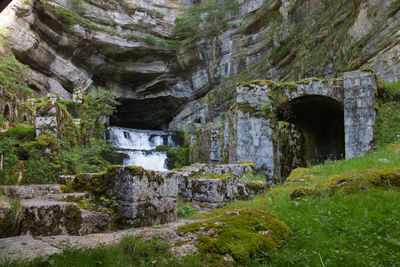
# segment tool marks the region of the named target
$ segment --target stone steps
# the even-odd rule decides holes
[[[59,201],[68,197],[85,200],[89,197],[87,193],[62,193],[59,185],[31,185],[27,186],[1,186],[0,189],[4,195],[3,199],[0,203],[0,238],[29,234],[35,236],[70,235],[80,235],[104,232],[108,231],[110,227],[110,216],[105,213],[92,211],[79,208],[75,202]],[[11,204],[15,198],[20,200]]]

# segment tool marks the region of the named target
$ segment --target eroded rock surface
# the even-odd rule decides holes
[[[1,186],[0,189],[4,195],[0,204],[0,237],[5,237],[29,234],[37,236],[44,236],[65,234],[72,235],[78,235],[108,231],[110,226],[110,216],[105,213],[86,210],[82,209],[74,202],[62,201],[69,198],[76,199],[84,199],[87,193],[62,193],[59,185],[31,185],[29,186]]]
[[[118,214],[122,217],[123,224],[138,227],[166,223],[176,220],[177,205],[176,200],[178,193],[178,178],[179,174],[173,172],[149,171],[137,166],[128,166],[122,167],[118,166],[114,166],[104,173],[96,174],[80,174],[74,183],[75,188],[81,190],[86,190],[95,194],[98,198],[105,197],[116,201]]]

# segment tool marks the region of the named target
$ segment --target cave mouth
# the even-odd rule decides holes
[[[161,97],[138,100],[139,99],[117,99],[120,103],[115,113],[110,118],[110,125],[136,129],[151,130],[167,130],[170,122],[178,113],[183,105],[185,100],[176,98],[171,96],[164,96],[166,97]]]
[[[4,118],[9,119],[11,119],[11,112],[9,106],[10,105],[5,105],[5,107],[3,113]]]
[[[295,125],[299,128],[304,137],[303,149],[305,154],[304,157],[305,161],[314,164],[322,163],[327,160],[335,160],[344,158],[345,153],[344,112],[343,104],[329,97],[316,95],[309,95],[294,99],[288,102],[283,104],[277,108],[277,114],[278,120],[286,121]]]

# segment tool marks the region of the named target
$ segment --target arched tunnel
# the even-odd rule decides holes
[[[329,97],[317,95],[309,95],[294,99],[281,105],[277,109],[277,114],[278,120],[285,121],[293,124],[299,128],[304,137],[304,141],[303,148],[305,161],[312,163],[320,163],[329,160],[334,160],[344,158],[345,153],[344,128],[344,111],[343,104]]]

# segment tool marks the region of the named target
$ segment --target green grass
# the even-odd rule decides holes
[[[210,212],[191,216],[195,218],[206,218],[223,215],[228,209],[256,208],[272,213],[291,228],[291,238],[283,245],[266,253],[257,259],[253,259],[253,265],[268,266],[322,266],[321,260],[327,266],[396,266],[400,260],[400,225],[398,221],[400,214],[400,192],[391,190],[375,192],[368,191],[351,194],[336,194],[330,197],[314,197],[301,199],[293,201],[289,199],[290,188],[279,187],[271,190],[264,195],[260,195],[251,201],[235,201],[227,207]]]
[[[265,181],[266,179],[265,175],[260,173],[257,173],[255,174],[251,172],[244,172],[242,175],[240,180],[245,181]]]
[[[343,174],[353,172],[355,172],[366,169],[378,168],[394,168],[400,166],[400,153],[392,152],[388,152],[383,149],[368,154],[362,157],[358,157],[347,160],[341,160],[333,162],[330,164],[323,164],[312,166],[311,169],[316,176],[326,177],[337,174]],[[390,162],[385,162],[379,161],[381,159],[386,159]]]
[[[93,249],[80,249],[76,250],[70,249],[66,249],[63,254],[57,254],[50,256],[45,256],[38,258],[31,262],[15,262],[9,261],[4,264],[5,267],[17,266],[26,267],[40,267],[44,266],[71,267],[112,266],[194,266],[204,266],[204,261],[200,257],[190,256],[178,259],[172,256],[169,250],[169,245],[165,242],[155,238],[148,240],[143,240],[133,237],[125,237],[118,245],[107,247],[101,247]]]
[[[399,93],[400,91],[400,81],[392,82],[384,81],[384,85],[394,92],[395,93]]]
[[[397,101],[392,101],[394,102],[383,103],[379,105],[379,108],[376,121],[376,141],[378,146],[383,146],[386,144],[396,142],[400,142],[400,122],[399,124],[400,118],[400,103]]]
[[[400,225],[398,221],[400,214],[400,193],[396,191],[366,192],[346,195],[337,194],[331,197],[321,197],[304,199],[297,201],[289,201],[285,193],[277,191],[266,195],[267,209],[289,225],[293,233],[292,238],[286,245],[267,254],[261,261],[268,261],[271,265],[282,266],[294,265],[301,266],[311,266],[322,265],[321,261],[327,266],[394,266],[400,262]]]
[[[256,208],[273,214],[290,227],[292,234],[286,243],[257,257],[252,259],[252,266],[397,266],[400,261],[400,224],[398,220],[400,213],[400,192],[390,188],[392,187],[348,193],[339,192],[332,195],[323,194],[310,197],[290,200],[289,194],[300,185],[316,185],[328,180],[333,175],[350,173],[373,168],[395,168],[400,166],[400,152],[387,152],[384,146],[381,149],[361,157],[313,166],[309,169],[314,176],[309,182],[301,183],[292,183],[282,186],[277,186],[258,196],[253,201],[235,201],[223,208],[204,213],[191,214],[190,218],[197,219],[204,219],[224,215],[227,210],[238,210],[246,208]],[[383,162],[378,159],[386,159],[390,162]]]
[[[29,67],[19,62],[14,56],[2,54],[0,57],[0,84],[5,86],[6,89],[11,93],[21,98],[25,98],[33,95],[32,90],[28,86],[26,79],[28,77]],[[0,43],[1,47],[3,45]]]

